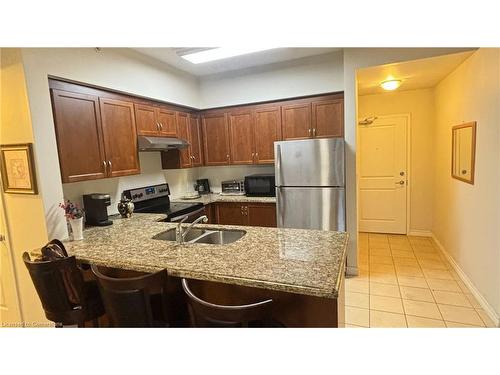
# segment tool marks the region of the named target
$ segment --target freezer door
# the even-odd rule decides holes
[[[277,209],[277,221],[278,227],[289,228],[313,229],[345,231],[345,190],[342,188],[312,188],[276,187]]]
[[[292,141],[280,142],[275,142],[275,164],[276,186],[333,186],[344,187],[344,140],[339,138],[333,138],[331,139],[316,139]]]

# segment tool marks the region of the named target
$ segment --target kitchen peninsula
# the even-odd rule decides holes
[[[160,222],[164,215],[135,213],[130,219],[115,218],[113,225],[106,227],[92,227],[84,230],[84,240],[66,243],[68,254],[75,255],[78,261],[114,268],[144,272],[155,272],[165,268],[173,279],[184,278],[200,281],[205,297],[218,299],[217,303],[232,303],[226,297],[237,295],[255,299],[270,298],[274,300],[273,316],[288,327],[344,327],[344,272],[348,235],[342,232],[241,226],[195,225],[197,229],[210,228],[222,230],[241,230],[245,234],[235,242],[225,244],[181,243],[161,239],[161,234],[176,227],[175,223]]]

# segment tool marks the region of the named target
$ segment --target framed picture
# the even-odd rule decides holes
[[[31,143],[27,144],[20,144],[0,145],[0,150],[1,172],[3,189],[6,193],[29,194],[38,194],[37,188],[35,171],[34,167],[33,148]]]

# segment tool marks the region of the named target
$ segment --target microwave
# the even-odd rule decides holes
[[[244,180],[244,184],[245,190],[247,196],[275,196],[275,174],[256,174],[254,175],[245,176]]]

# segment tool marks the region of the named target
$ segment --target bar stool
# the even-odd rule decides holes
[[[270,319],[270,311],[274,300],[270,299],[251,304],[232,306],[218,305],[203,300],[194,294],[190,288],[186,279],[182,279],[182,286],[184,291],[188,298],[189,310],[193,327],[284,327],[281,323]]]
[[[43,307],[47,319],[56,323],[56,327],[61,327],[67,325],[76,325],[79,327],[84,327],[86,321],[93,321],[94,327],[98,326],[98,318],[104,314],[104,309],[96,283],[91,281],[85,282],[74,256],[58,258],[53,260],[41,261],[33,261],[27,252],[24,252],[22,257],[27,268]]]
[[[169,327],[168,310],[167,285],[168,276],[166,269],[155,273],[137,277],[119,278],[109,276],[105,274],[105,268],[91,265],[92,271],[97,278],[97,280],[106,311],[109,316],[111,322],[114,327]]]

